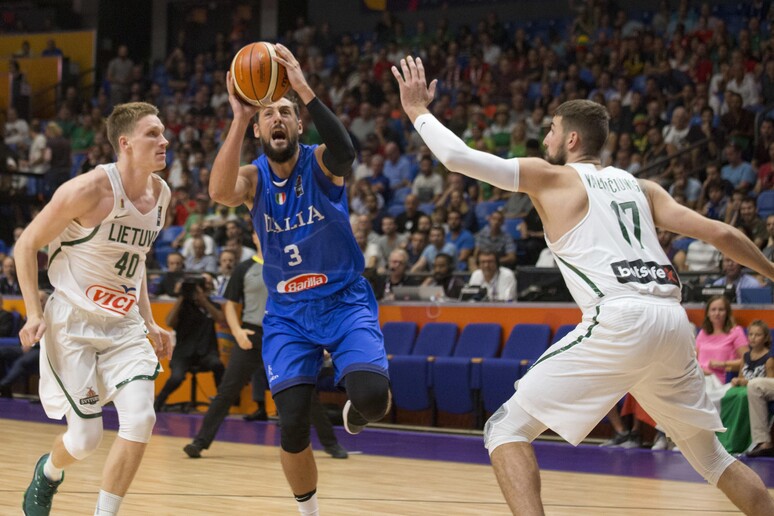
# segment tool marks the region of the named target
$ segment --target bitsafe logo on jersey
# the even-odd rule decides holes
[[[645,284],[652,282],[659,284],[680,285],[679,279],[676,271],[672,265],[664,265],[653,262],[645,262],[642,260],[636,260],[632,261],[620,261],[611,264],[613,272],[619,283],[625,283],[634,282]]]

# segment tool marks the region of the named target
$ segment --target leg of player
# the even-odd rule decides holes
[[[119,430],[118,435],[111,448],[104,466],[101,487],[95,515],[116,515],[121,503],[138,469],[151,434],[156,419],[153,404],[154,382],[145,380],[136,380],[128,383],[120,388],[114,399],[119,419]]]
[[[524,442],[511,442],[498,446],[491,454],[491,460],[499,486],[513,514],[519,514],[540,515],[544,514],[541,496],[541,483],[539,471],[532,444]]]
[[[345,405],[343,414],[345,431],[353,435],[359,433],[368,423],[379,421],[389,412],[391,403],[391,394],[389,388],[389,380],[383,375],[369,371],[354,371],[345,375],[344,382],[349,399]]]
[[[310,442],[310,409],[314,386],[304,384],[290,387],[274,395],[274,400],[279,413],[281,429],[281,446],[280,457],[284,473],[297,502],[300,514],[316,516],[319,512],[316,493],[318,477],[317,469]]]

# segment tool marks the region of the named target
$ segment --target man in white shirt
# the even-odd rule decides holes
[[[516,296],[516,282],[514,272],[506,267],[500,267],[496,253],[488,250],[483,250],[479,253],[477,261],[479,268],[472,273],[468,284],[471,286],[482,286],[486,287],[487,291],[484,301],[513,301]]]

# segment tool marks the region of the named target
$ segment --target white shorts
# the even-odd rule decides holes
[[[528,413],[575,446],[583,440],[625,393],[630,392],[673,440],[681,440],[692,436],[700,430],[725,431],[719,416],[705,391],[704,376],[696,360],[694,331],[685,311],[677,302],[628,297],[608,301],[597,307],[596,313],[586,314],[578,327],[548,349],[528,372],[517,384],[515,399]]]
[[[120,387],[131,381],[141,379],[154,380],[162,369],[148,338],[144,321],[137,310],[133,310],[123,317],[102,316],[76,307],[63,296],[55,294],[48,300],[45,310],[46,331],[41,341],[39,392],[42,404],[49,418],[60,419],[71,411],[76,415],[85,418],[100,417],[102,405],[110,402]]]

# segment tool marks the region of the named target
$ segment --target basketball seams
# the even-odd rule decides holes
[[[267,42],[256,42],[244,46],[236,54],[231,63],[231,74],[237,95],[248,104],[260,107],[269,105],[283,97],[289,87],[286,69],[273,59],[277,54],[274,44]]]
[[[259,104],[266,105],[272,103],[272,98],[275,92],[278,76],[278,65],[273,58],[276,54],[274,46],[269,44],[265,44],[269,55],[270,71],[271,69],[270,76],[269,85],[263,97],[259,100]]]

